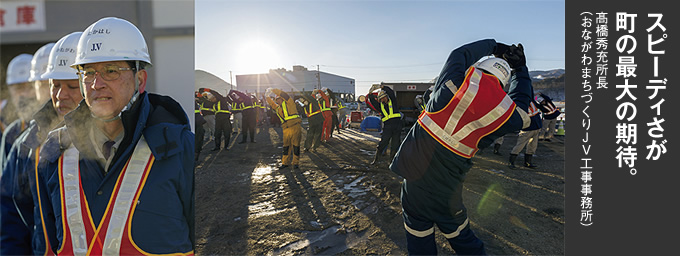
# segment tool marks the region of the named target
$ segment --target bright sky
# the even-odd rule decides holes
[[[382,82],[428,82],[438,75],[451,50],[464,44],[481,39],[492,38],[507,44],[523,43],[529,70],[547,70],[565,67],[565,30],[564,1],[338,1],[245,1],[195,0],[195,67],[212,73],[230,83],[230,70],[234,75],[261,73],[267,73],[269,69],[280,68],[291,70],[293,65],[301,65],[315,71],[318,64],[321,71],[356,79],[358,95],[365,93],[372,84]]]

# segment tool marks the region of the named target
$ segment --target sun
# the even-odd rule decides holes
[[[235,72],[243,74],[249,74],[266,73],[271,69],[280,68],[279,54],[278,54],[276,49],[269,44],[261,40],[254,40],[245,43],[238,48],[236,55],[237,66]]]

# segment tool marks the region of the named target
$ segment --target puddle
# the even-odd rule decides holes
[[[369,235],[365,232],[358,233],[350,232],[341,228],[341,226],[337,225],[321,231],[304,231],[305,235],[303,239],[286,245],[272,252],[268,253],[268,255],[286,255],[311,254],[332,255],[344,252],[348,249],[352,248],[361,242],[367,240]]]
[[[265,165],[261,165],[256,168],[252,171],[251,178],[253,183],[262,183],[270,181],[272,179],[271,175],[273,168],[270,166]]]
[[[248,208],[249,214],[248,218],[259,218],[265,216],[273,215],[287,210],[291,210],[295,208],[296,207],[290,208],[276,209],[272,203],[268,201],[266,201],[259,203],[255,204],[251,204],[247,206]]]

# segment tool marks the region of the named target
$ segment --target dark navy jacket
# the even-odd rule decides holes
[[[58,167],[58,160],[63,150],[71,143],[80,151],[80,168],[82,188],[87,199],[94,223],[100,223],[106,209],[117,179],[142,135],[144,136],[155,159],[132,217],[132,237],[141,250],[154,254],[177,253],[186,253],[192,251],[194,246],[194,172],[194,135],[191,131],[187,116],[179,104],[170,97],[151,94],[144,92],[131,108],[121,114],[125,135],[111,162],[110,168],[106,174],[97,161],[89,139],[90,127],[94,125],[88,106],[82,101],[78,108],[65,116],[65,126],[49,134],[40,156],[40,169],[44,168],[48,179],[48,190],[51,200],[56,221],[56,237],[60,248],[63,240],[63,227],[61,221],[61,209]]]
[[[456,183],[461,184],[472,165],[472,161],[454,153],[443,146],[433,138],[418,124],[412,127],[402,144],[390,167],[393,172],[405,178],[410,182],[417,181],[425,189],[431,191],[441,191],[446,194],[456,187]],[[466,70],[481,58],[493,54],[496,46],[495,40],[489,39],[471,43],[455,49],[450,55],[436,83],[430,99],[425,107],[428,112],[434,112],[443,109],[455,94],[444,83],[450,80],[459,87],[464,82]],[[511,81],[508,95],[515,102],[516,106],[526,112],[533,95],[533,91],[527,66],[515,67]],[[494,132],[482,138],[477,146],[481,149],[487,147],[497,138],[507,133],[522,129],[524,123],[519,112],[515,110],[505,124]]]
[[[46,137],[48,132],[53,128],[58,121],[58,115],[55,111],[50,100],[35,114],[28,128],[16,140],[8,156],[8,160],[4,170],[12,176],[11,195],[14,209],[9,209],[3,206],[2,216],[21,216],[23,221],[21,226],[16,226],[3,219],[2,228],[2,243],[0,247],[1,255],[14,254],[26,254],[43,255],[47,249],[45,241],[45,229],[49,233],[54,231],[54,222],[49,220],[54,218],[52,212],[45,212],[44,218],[48,220],[47,223],[43,223],[39,205],[43,205],[43,209],[52,209],[46,193],[38,193],[38,191],[46,191],[46,186],[44,178],[36,172],[35,164],[37,150]],[[20,237],[24,239],[27,234],[31,234],[29,240],[19,241]],[[6,244],[6,241],[13,241],[21,243]],[[3,188],[3,198],[7,197]]]

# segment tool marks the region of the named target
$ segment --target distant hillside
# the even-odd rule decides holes
[[[554,70],[544,71],[529,71],[532,78],[532,83],[534,88],[534,92],[541,92],[547,95],[552,98],[556,101],[564,101],[565,97],[565,69],[558,69]]]
[[[530,71],[529,73],[533,80],[540,80],[549,78],[553,78],[561,76],[561,75],[565,74],[565,70],[563,69],[552,69],[554,70],[540,71],[541,70],[535,71]]]

